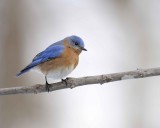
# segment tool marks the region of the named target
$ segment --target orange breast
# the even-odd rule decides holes
[[[63,54],[59,57],[55,59],[49,60],[39,65],[39,69],[45,74],[47,74],[49,71],[54,70],[65,68],[68,68],[73,67],[73,70],[77,65],[79,60],[79,56],[75,51],[74,49],[69,47],[65,46],[65,50]]]

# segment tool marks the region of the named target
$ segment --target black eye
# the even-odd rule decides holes
[[[75,45],[78,45],[77,41],[76,43],[75,41]]]

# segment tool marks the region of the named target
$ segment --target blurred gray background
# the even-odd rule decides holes
[[[17,79],[15,75],[30,62],[35,55],[56,41],[60,40],[67,36],[74,35],[80,36],[84,41],[88,52],[83,52],[80,56],[80,61],[78,67],[68,76],[75,77],[105,74],[133,70],[140,68],[160,67],[160,31],[160,0],[76,0],[0,0],[0,79],[0,88],[19,86],[32,85],[39,83],[44,84],[44,76],[35,72],[31,72]],[[137,80],[129,80],[110,83],[102,85],[85,86],[72,89],[67,89],[49,93],[20,95],[0,96],[0,128],[108,128],[160,128],[160,77],[151,77]]]

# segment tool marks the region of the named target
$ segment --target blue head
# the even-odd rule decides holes
[[[69,41],[69,45],[73,48],[80,53],[82,50],[87,51],[84,47],[84,43],[82,39],[80,37],[73,35],[74,36],[67,37],[68,41]]]

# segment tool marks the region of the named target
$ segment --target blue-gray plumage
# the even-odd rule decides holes
[[[50,47],[49,47],[45,50],[35,56],[30,64],[25,68],[18,74],[16,75],[18,76],[23,75],[21,74],[25,73],[31,69],[39,64],[40,64],[49,60],[52,59],[56,58],[60,56],[64,50],[64,46],[62,45],[60,45],[56,44],[58,45],[53,45]]]
[[[17,76],[19,76],[27,72],[31,69],[38,66],[43,64],[44,63],[50,61],[48,60],[53,60],[53,64],[54,64],[54,60],[57,58],[61,57],[61,58],[64,59],[65,59],[64,62],[66,62],[66,60],[67,59],[68,62],[68,59],[66,58],[63,58],[62,57],[63,53],[64,54],[67,54],[66,49],[68,50],[68,48],[72,48],[72,50],[77,52],[77,54],[81,54],[79,53],[83,50],[87,51],[86,50],[84,47],[84,43],[82,39],[80,37],[76,36],[69,36],[71,37],[66,37],[66,38],[51,45],[43,51],[38,54],[33,58],[32,62],[17,74]],[[45,73],[45,75],[49,74],[47,73],[49,72]],[[55,66],[52,67],[55,68]],[[56,65],[56,60],[55,63]]]
[[[84,43],[82,39],[80,37],[76,36],[69,36],[71,37],[67,37],[62,40],[55,43],[51,45],[43,51],[38,54],[33,58],[32,62],[17,74],[17,76],[19,76],[25,73],[34,68],[38,69],[39,70],[43,73],[45,74],[46,85],[46,89],[48,90],[49,93],[49,87],[50,87],[47,81],[47,77],[50,77],[54,79],[61,79],[64,77],[65,77],[74,70],[78,63],[79,59],[79,55],[83,49],[85,52],[86,50],[84,47]]]

